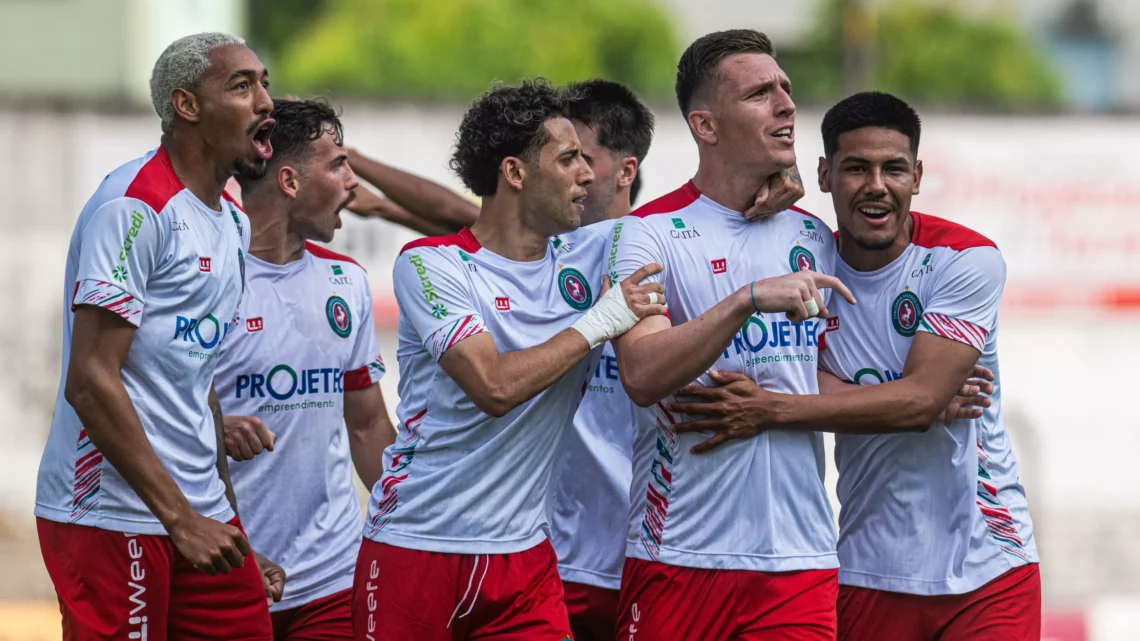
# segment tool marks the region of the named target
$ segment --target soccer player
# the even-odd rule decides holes
[[[243,505],[243,519],[253,546],[283,567],[290,580],[282,600],[271,608],[274,636],[279,641],[352,638],[350,599],[354,568],[360,544],[361,509],[352,481],[352,466],[370,489],[383,473],[383,450],[396,439],[378,382],[384,373],[372,319],[372,299],[367,274],[355,261],[308,241],[329,242],[341,224],[339,212],[351,201],[358,184],[343,146],[342,125],[335,111],[324,101],[277,101],[271,116],[276,122],[271,139],[274,152],[264,179],[238,177],[251,226],[243,323],[232,331],[214,377],[226,418],[227,446],[236,462],[230,465],[234,488]],[[264,432],[273,429],[272,453],[255,457],[264,442],[249,436]]]
[[[840,102],[827,113],[822,125],[825,153],[819,164],[820,189],[831,194],[839,226],[838,273],[860,299],[859,306],[836,305],[828,326],[822,365],[850,385],[821,374],[822,391],[839,393],[806,399],[768,393],[744,381],[730,385],[736,415],[753,424],[776,428],[784,424],[835,431],[840,509],[839,637],[851,641],[893,638],[922,640],[1037,639],[1040,635],[1040,583],[1031,517],[1002,414],[996,339],[998,308],[1006,274],[1004,259],[992,241],[961,225],[910,210],[912,196],[919,193],[923,169],[917,155],[921,124],[915,111],[898,98],[882,93],[859,93]],[[939,408],[976,364],[993,371],[998,381],[978,420],[937,421]],[[697,409],[714,417],[723,414],[719,405]]]
[[[400,429],[396,444],[385,453],[386,472],[373,490],[356,570],[353,600],[354,631],[358,638],[425,641],[509,636],[513,639],[562,639],[571,635],[547,520],[548,486],[564,431],[569,428],[592,364],[587,356],[604,342],[631,327],[639,317],[666,312],[659,285],[638,285],[656,266],[644,266],[625,281],[606,290],[602,279],[607,237],[589,228],[578,229],[587,187],[593,179],[559,91],[539,80],[492,90],[477,99],[462,119],[452,166],[483,203],[477,223],[455,235],[423,239],[407,244],[397,259],[393,279],[399,305]]]
[[[65,639],[271,639],[266,593],[280,596],[282,575],[268,564],[265,586],[238,519],[222,444],[222,420],[211,383],[224,336],[234,327],[244,287],[244,257],[249,241],[249,220],[222,190],[230,175],[261,176],[272,153],[268,72],[239,37],[206,32],[176,40],[158,58],[151,79],[151,96],[163,129],[160,148],[111,172],[82,210],[71,239],[65,275],[62,374],[51,428],[38,476],[36,516],[42,553],[60,602]]]
[[[662,400],[696,379],[708,383],[708,368],[727,369],[786,393],[817,393],[816,360],[823,315],[832,288],[849,298],[850,294],[834,276],[835,239],[819,219],[794,208],[754,222],[746,217],[766,178],[795,166],[794,137],[795,110],[788,79],[777,64],[769,38],[751,29],[713,33],[696,40],[681,56],[676,83],[678,102],[699,150],[700,162],[695,178],[680,189],[637,209],[614,233],[615,273],[628,275],[635,265],[658,261],[665,269],[650,279],[664,285],[671,318],[648,317],[614,342],[619,372],[627,393],[638,405],[654,408],[634,439],[633,498],[619,610],[619,638],[640,640],[835,639],[836,559],[832,514],[823,483],[823,444],[819,434],[773,430],[699,456],[690,451],[700,436],[673,432],[685,417],[668,410]]]

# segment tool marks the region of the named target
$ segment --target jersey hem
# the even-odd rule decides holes
[[[89,513],[77,521],[71,521],[71,509],[62,509],[37,502],[34,512],[34,516],[55,522],[70,524],[110,531],[155,536],[169,536],[164,526],[156,519],[133,519]],[[219,512],[208,514],[199,513],[203,516],[224,523],[229,523],[236,516],[232,509],[227,505]]]
[[[969,580],[963,579],[948,581],[926,581],[910,578],[887,576],[841,568],[839,572],[839,583],[846,586],[872,590],[894,592],[922,596],[941,596],[965,594],[977,590],[1011,570],[1027,565],[1039,563],[1035,561],[1026,562],[1018,558],[1018,563],[1010,563],[1006,568],[995,568]]]
[[[312,602],[353,588],[355,562],[346,576],[340,576],[332,581],[321,581],[317,587],[311,588],[297,595],[291,595],[272,605],[269,609],[271,613],[279,612],[304,606]],[[286,590],[288,590],[288,582],[286,582]]]
[[[621,585],[621,574],[615,575],[602,573],[576,568],[566,566],[559,564],[558,571],[560,576],[564,582],[577,583],[610,590],[619,590]]]
[[[840,567],[837,553],[831,552],[812,555],[788,556],[769,556],[749,554],[718,554],[675,549],[662,546],[658,558],[653,558],[647,554],[639,541],[627,542],[626,557],[681,567],[714,570],[743,570],[763,572],[777,572],[836,569]]]
[[[419,551],[456,554],[510,554],[527,551],[547,540],[546,534],[541,531],[525,538],[509,541],[495,541],[468,539],[464,540],[436,538],[430,538],[382,530],[375,535],[363,537],[378,543]]]

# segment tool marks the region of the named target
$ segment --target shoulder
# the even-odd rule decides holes
[[[133,177],[126,185],[122,195],[142,202],[149,206],[154,212],[159,213],[165,209],[170,200],[185,188],[173,170],[169,157],[164,147],[160,147],[138,161]],[[135,163],[128,163],[123,169]]]
[[[310,241],[306,241],[305,248],[314,258],[320,261],[335,263],[348,263],[354,266],[362,272],[366,273],[366,270],[354,259],[348,256],[334,251]]]
[[[469,253],[476,253],[481,249],[481,245],[468,228],[463,228],[459,233],[442,236],[427,237],[414,240],[406,244],[400,251],[400,256],[410,251],[428,249],[440,249],[450,247],[461,249]]]
[[[998,249],[996,243],[979,233],[960,224],[938,217],[917,212],[911,212],[914,225],[912,236],[912,243],[918,246],[928,248],[946,247],[956,251],[982,247]]]
[[[630,215],[635,218],[644,219],[655,215],[672,213],[680,211],[688,207],[700,198],[700,192],[690,180],[680,188],[645,204],[633,211]]]

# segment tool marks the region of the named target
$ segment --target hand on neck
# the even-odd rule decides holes
[[[779,172],[782,168],[772,166],[752,168],[743,167],[730,159],[702,154],[698,170],[692,181],[702,195],[729,209],[742,213],[752,206],[762,185],[772,175]]]

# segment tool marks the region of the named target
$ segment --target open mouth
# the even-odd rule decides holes
[[[273,151],[271,141],[271,135],[275,125],[275,120],[267,118],[258,124],[252,134],[253,145],[259,157],[264,160],[271,158]]]
[[[587,194],[583,194],[571,200],[573,203],[584,208],[584,204],[587,198]]]
[[[776,130],[773,134],[773,137],[789,142],[794,142],[794,128],[790,126]]]
[[[891,212],[891,208],[883,204],[874,203],[860,204],[856,209],[860,214],[869,219],[877,221],[883,220],[889,216]]]

